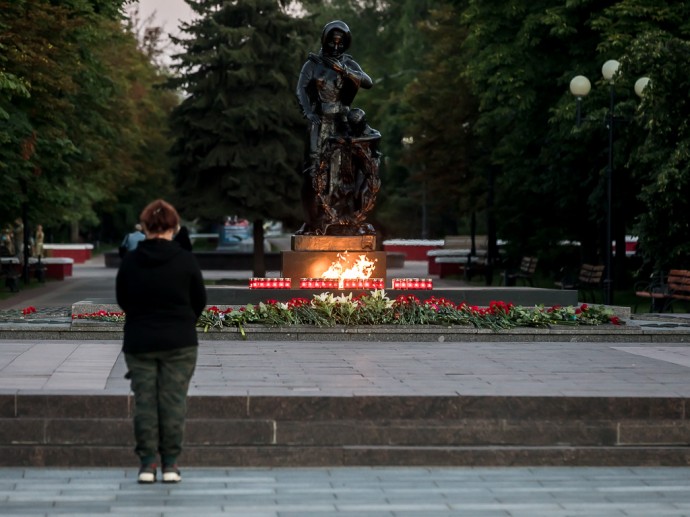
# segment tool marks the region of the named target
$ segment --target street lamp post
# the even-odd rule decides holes
[[[612,246],[613,236],[613,152],[615,111],[615,98],[614,79],[621,63],[615,60],[607,60],[602,67],[602,76],[609,84],[609,108],[605,120],[608,131],[608,158],[606,172],[606,197],[607,201],[605,263],[604,294],[604,304],[613,305],[613,289],[614,285],[613,250]],[[576,97],[577,105],[577,125],[581,125],[581,109],[582,99],[591,91],[591,82],[584,76],[580,75],[573,78],[570,83],[570,91]],[[639,78],[634,88],[637,95],[641,97],[644,89],[649,82],[649,78]]]
[[[424,240],[428,239],[428,225],[427,202],[426,172],[426,166],[422,165],[422,188],[421,195],[422,193],[421,222],[421,236]],[[406,150],[410,150],[414,142],[414,136],[406,136],[402,138],[402,143]]]
[[[422,239],[426,240],[429,237],[428,232],[428,224],[427,201],[427,197],[426,178],[425,167],[422,171],[424,175],[422,182]]]

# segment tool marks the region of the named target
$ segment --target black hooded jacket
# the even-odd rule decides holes
[[[201,271],[192,253],[182,249],[177,242],[161,239],[148,239],[139,243],[138,247],[124,257],[116,277],[116,301],[126,314],[123,348],[124,353],[140,353],[167,350],[198,345],[195,323],[206,305],[206,294]]]

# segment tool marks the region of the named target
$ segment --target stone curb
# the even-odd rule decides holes
[[[536,328],[522,327],[498,331],[471,327],[430,325],[422,326],[381,325],[377,326],[342,326],[329,327],[299,326],[277,327],[255,324],[244,325],[243,330],[233,327],[220,329],[198,330],[200,339],[215,341],[331,341],[398,342],[625,342],[659,343],[668,342],[690,342],[690,319],[682,315],[644,315],[640,318],[648,321],[643,325],[638,324],[629,307],[613,306],[612,312],[627,323],[623,326],[606,325],[592,326],[553,326],[549,328]],[[123,336],[123,324],[82,319],[73,321],[66,313],[45,314],[39,309],[38,314],[22,317],[19,313],[0,322],[0,339],[89,340],[121,340]],[[74,304],[71,309],[72,314],[86,314],[100,311],[120,312],[119,306],[113,304],[85,301]],[[223,310],[230,306],[217,306]]]
[[[419,326],[345,326],[325,327],[303,326],[275,327],[253,324],[244,326],[244,334],[236,327],[208,330],[198,329],[198,339],[210,341],[274,341],[411,342],[604,342],[611,343],[622,342],[659,343],[668,342],[681,343],[690,342],[690,328],[646,328],[633,324],[622,326],[607,325],[591,326],[554,326],[550,328],[517,328],[497,331],[467,327]],[[40,324],[32,323],[0,325],[0,339],[85,340],[121,340],[123,336],[123,324],[84,320],[78,320],[71,323]]]

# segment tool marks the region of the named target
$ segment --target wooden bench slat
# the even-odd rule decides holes
[[[601,265],[582,264],[576,281],[569,281],[564,280],[553,283],[558,287],[562,289],[576,289],[583,292],[583,300],[587,302],[587,295],[591,293],[592,303],[596,302],[595,292],[602,288],[605,266]]]
[[[673,302],[677,300],[690,301],[690,270],[671,269],[665,277],[653,279],[649,282],[636,284],[635,289],[636,296],[640,298],[646,298],[652,300],[650,307],[650,312],[664,312],[672,307]]]
[[[532,277],[533,278],[538,262],[538,258],[526,256],[522,258],[518,271],[512,272],[506,271],[504,274],[504,285],[515,285],[515,281],[519,279],[533,287]]]

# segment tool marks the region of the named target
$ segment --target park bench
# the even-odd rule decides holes
[[[522,258],[518,271],[505,270],[503,281],[505,286],[515,286],[517,281],[520,280],[525,284],[533,285],[533,276],[535,272],[538,261],[538,257],[527,257]]]
[[[555,282],[555,286],[564,289],[576,289],[582,293],[582,300],[587,302],[590,294],[592,303],[596,302],[596,292],[602,289],[604,269],[606,268],[602,265],[582,264],[579,271],[577,278],[573,279],[566,276],[562,280]]]
[[[71,258],[74,263],[83,263],[92,258],[93,248],[94,248],[93,244],[83,243],[85,244],[72,244],[52,243],[43,245],[44,253],[51,258]]]
[[[650,281],[642,283],[635,284],[635,293],[638,298],[649,300],[650,306],[650,312],[664,312],[673,308],[673,303],[679,301],[690,301],[690,270],[671,269],[667,276],[657,275],[652,277]]]
[[[31,271],[34,273],[36,278],[40,281],[41,277],[58,280],[62,280],[73,275],[73,266],[75,262],[74,259],[67,257],[50,257],[39,259],[31,257],[29,261]],[[42,274],[38,272],[42,270]]]

